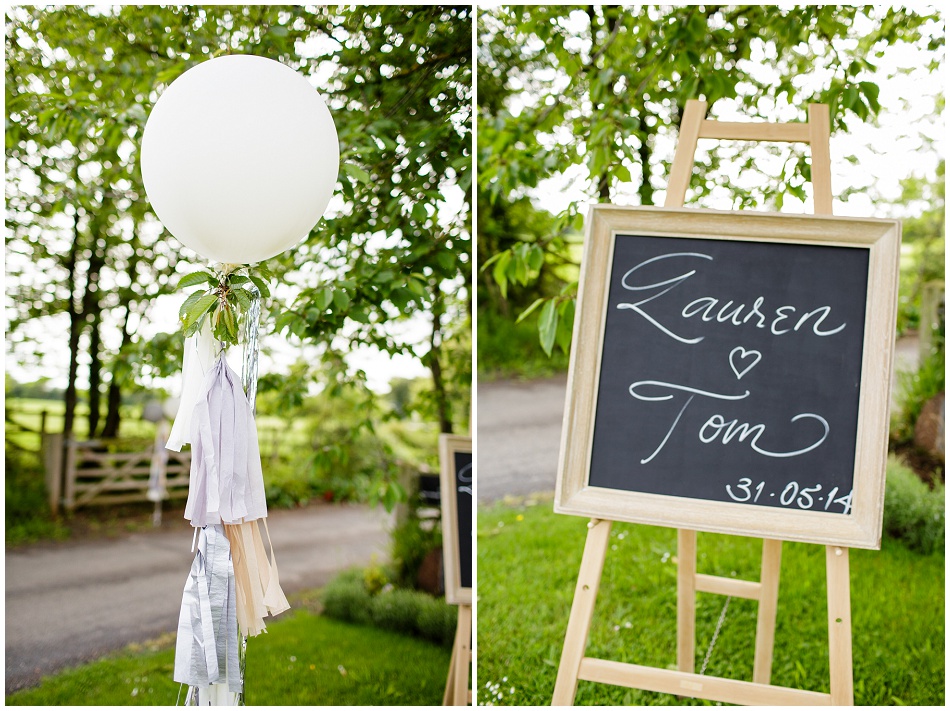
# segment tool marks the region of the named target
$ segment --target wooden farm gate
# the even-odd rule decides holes
[[[94,440],[90,441],[71,441],[66,449],[66,463],[62,489],[62,505],[68,511],[75,511],[79,507],[149,501],[147,496],[154,445],[148,444],[141,450],[132,452],[114,451],[119,440]],[[169,499],[187,498],[191,455],[189,450],[180,453],[169,451],[166,467],[166,488]],[[51,498],[59,498],[58,494],[51,493]]]

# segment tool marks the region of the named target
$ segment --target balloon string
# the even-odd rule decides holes
[[[251,409],[252,415],[256,416],[256,394],[258,377],[259,331],[261,311],[261,296],[256,286],[249,290],[252,294],[252,302],[248,310],[245,331],[245,343],[242,382]]]

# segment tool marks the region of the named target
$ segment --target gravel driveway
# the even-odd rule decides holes
[[[128,535],[117,540],[34,545],[6,552],[6,693],[37,684],[42,676],[99,657],[133,642],[140,642],[177,629],[184,584],[193,559],[191,527],[182,519],[180,527]],[[342,569],[368,563],[373,554],[387,558],[389,518],[382,510],[353,505],[314,505],[300,510],[273,510],[267,518],[284,593],[321,586]]]

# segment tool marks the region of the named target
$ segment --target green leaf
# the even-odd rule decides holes
[[[190,305],[182,320],[183,326],[186,330],[197,323],[199,318],[205,314],[209,309],[217,303],[218,298],[215,293],[205,293],[198,299],[194,303]]]
[[[196,271],[182,277],[179,281],[178,288],[181,289],[203,283],[213,283],[215,279],[214,275],[205,271]]]
[[[519,323],[535,310],[538,306],[544,302],[544,298],[538,298],[524,311],[517,317],[516,323]]]
[[[533,272],[538,272],[542,268],[544,260],[544,252],[540,245],[534,244],[536,245],[532,245],[531,249],[528,255],[528,265]]]
[[[542,309],[539,321],[539,337],[542,348],[549,357],[551,356],[556,337],[558,318],[556,301],[552,299],[546,302]]]
[[[338,309],[343,310],[347,308],[350,303],[350,298],[346,291],[342,289],[337,289],[333,291],[333,301]]]
[[[298,319],[298,314],[292,311],[282,311],[277,317],[275,323],[275,329],[277,333],[279,333],[294,321]]]
[[[231,292],[244,311],[248,311],[251,308],[252,298],[249,292],[244,289],[236,289]]]
[[[558,345],[565,354],[569,354],[573,331],[573,325],[575,310],[575,300],[564,300],[558,306],[558,311],[559,317],[557,326],[556,341]]]
[[[343,163],[340,169],[346,174],[363,184],[369,184],[371,179],[370,174],[362,168],[352,163]]]
[[[503,298],[507,298],[507,277],[506,272],[508,265],[511,260],[511,251],[505,251],[498,260],[493,271],[493,277],[500,288]]]
[[[191,306],[199,300],[205,292],[201,291],[195,291],[187,297],[180,307],[179,314],[179,318],[183,319]]]
[[[398,310],[405,313],[407,305],[414,299],[414,294],[407,288],[401,287],[392,290],[389,295],[389,299]]]
[[[255,265],[252,269],[257,273],[251,275],[252,280],[255,278],[259,278],[265,280],[270,280],[275,276],[266,263],[262,262]]]
[[[428,216],[428,213],[423,203],[416,203],[413,207],[411,212],[412,218],[415,222],[420,223],[425,222]]]
[[[253,275],[249,277],[251,281],[257,288],[263,298],[269,298],[271,293],[269,288],[265,280],[259,277]]]
[[[349,318],[357,322],[366,324],[370,322],[369,316],[364,309],[360,308],[356,308],[351,310],[348,314]]]
[[[333,294],[329,288],[321,288],[316,293],[314,297],[314,303],[316,307],[320,312],[324,312],[328,308],[333,300]]]
[[[842,93],[841,104],[844,109],[854,109],[858,96],[857,88],[854,86],[850,86]]]
[[[413,274],[411,278],[407,282],[407,286],[416,296],[424,298],[427,296],[426,282],[425,276]]]
[[[481,273],[485,272],[490,265],[498,260],[505,254],[507,254],[507,251],[501,252],[494,255],[487,260],[481,264],[479,271]]]
[[[226,305],[222,308],[223,314],[222,320],[224,325],[226,340],[235,343],[237,342],[237,325],[235,316],[233,310]]]

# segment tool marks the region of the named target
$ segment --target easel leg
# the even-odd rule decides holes
[[[457,631],[455,643],[454,692],[453,705],[460,706],[468,705],[469,670],[471,657],[472,606],[463,604],[459,606]]]
[[[826,555],[829,639],[830,688],[832,705],[854,705],[850,594],[849,555],[848,549],[835,546],[826,546]]]
[[[779,586],[782,545],[781,541],[772,539],[763,539],[762,563],[760,581],[761,588],[758,607],[753,682],[769,685],[771,675]]]
[[[592,519],[588,525],[589,529],[581,564],[552,701],[552,705],[562,706],[573,705],[577,684],[580,665],[586,648],[590,626],[603,568],[611,527],[611,521]]]
[[[695,610],[696,588],[696,532],[691,530],[678,529],[678,540],[677,605],[677,668],[681,671],[693,673],[695,669]]]
[[[445,690],[442,703],[443,706],[449,706],[454,705],[455,673],[457,661],[457,651],[458,628],[457,629],[456,640],[453,642],[452,651]]]

